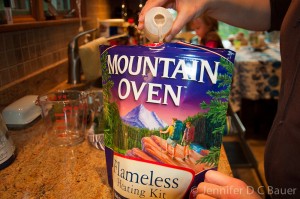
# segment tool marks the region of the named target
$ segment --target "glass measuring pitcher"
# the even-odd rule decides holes
[[[54,92],[39,96],[37,102],[41,106],[42,114],[47,131],[47,135],[51,144],[58,146],[72,146],[80,143],[84,141],[86,126],[86,114],[87,108],[86,97],[84,93],[79,91],[69,90],[60,91]]]

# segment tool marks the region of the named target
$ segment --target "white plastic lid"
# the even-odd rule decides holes
[[[144,26],[144,30],[146,38],[150,40],[152,42],[162,42],[162,41],[166,35],[171,29],[173,22],[173,17],[171,13],[166,9],[162,7],[154,7],[147,12],[145,16]]]
[[[28,124],[38,117],[41,113],[41,108],[37,105],[35,103],[37,99],[38,95],[27,95],[12,103],[3,109],[2,114],[4,120],[7,125],[23,125]]]

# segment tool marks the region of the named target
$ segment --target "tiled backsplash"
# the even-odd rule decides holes
[[[32,94],[38,95],[46,92],[67,79],[68,74],[67,45],[76,34],[78,34],[79,22],[65,24],[10,32],[0,32],[0,111],[6,106],[12,102],[26,95]],[[109,3],[105,0],[89,0],[86,6],[88,21],[84,22],[85,30],[97,26],[97,18],[102,19],[109,18]]]
[[[0,33],[0,47],[1,45],[0,54],[1,59],[0,66],[0,72],[1,76],[0,87],[4,86],[43,68],[48,66],[64,58],[67,58],[67,45],[78,28],[78,25],[70,24],[56,27],[49,27],[13,32]]]
[[[73,24],[73,23],[53,27],[53,26],[13,32],[0,33],[0,55],[1,59],[0,66],[0,105],[4,106],[17,99],[27,94],[39,94],[44,91],[48,87],[54,86],[67,78],[67,46],[72,37],[78,33],[78,23]],[[59,70],[54,70],[59,66]]]

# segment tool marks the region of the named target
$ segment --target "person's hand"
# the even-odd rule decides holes
[[[176,10],[177,10],[178,14],[169,33],[165,39],[168,43],[173,37],[177,35],[184,26],[187,23],[192,19],[202,14],[206,9],[206,5],[208,1],[209,0],[148,0],[142,10],[139,17],[139,22],[138,29],[142,30],[144,27],[144,23],[145,15],[147,11],[154,7],[161,7],[172,8]]]
[[[250,187],[242,181],[238,179],[227,176],[226,175],[219,172],[217,171],[211,170],[206,172],[204,182],[200,183],[197,188],[198,193],[197,198],[198,199],[210,199],[214,198],[223,199],[241,199],[239,198],[248,199],[260,199],[261,197]]]

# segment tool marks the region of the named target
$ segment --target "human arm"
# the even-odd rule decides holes
[[[161,133],[165,134],[170,132],[171,128],[171,126],[169,126],[165,131],[161,130],[160,129],[160,133]]]
[[[186,139],[186,133],[187,135],[186,128],[182,137],[181,144],[183,144],[183,143]]]
[[[178,14],[174,22],[171,30],[169,34],[165,39],[169,41],[177,34],[178,34],[185,24],[192,20],[192,19],[205,13],[218,20],[222,21],[231,25],[247,29],[258,30],[268,30],[270,26],[270,5],[269,0],[249,0],[245,1],[235,0],[170,0],[148,0],[141,12],[139,19],[139,24],[138,29],[144,29],[144,23],[143,25],[145,14],[146,12],[153,7],[162,6],[173,9],[177,10]]]
[[[238,179],[233,178],[219,172],[217,171],[211,170],[206,172],[204,182],[200,183],[197,188],[198,193],[197,198],[198,199],[215,198],[223,199],[227,198],[234,199],[238,199],[242,198],[247,199],[258,199],[262,198],[252,189],[252,187],[247,186],[244,182]]]

